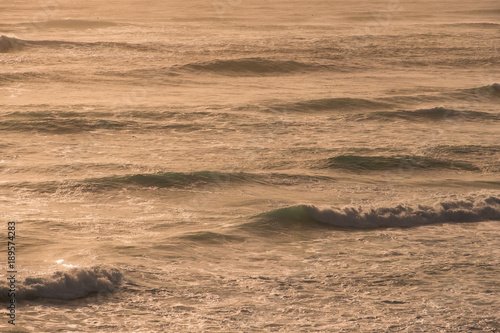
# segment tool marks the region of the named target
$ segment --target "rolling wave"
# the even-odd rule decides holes
[[[3,35],[1,36],[0,37],[0,53],[4,53],[17,51],[22,49],[26,44],[25,42],[19,39],[15,38],[9,37]]]
[[[199,171],[197,172],[175,172],[143,173],[111,176],[96,178],[89,178],[78,180],[72,179],[61,181],[29,182],[17,183],[3,183],[0,187],[23,189],[44,193],[54,193],[60,191],[70,191],[93,192],[119,190],[126,188],[131,189],[160,188],[192,189],[207,186],[220,187],[244,183],[277,186],[288,186],[300,183],[311,183],[315,184],[319,181],[332,181],[336,179],[324,176],[296,175],[279,173],[259,174],[257,173],[233,172]],[[58,166],[57,169],[61,170],[65,167],[69,168],[73,171],[78,168],[84,167],[80,165],[69,165],[67,166]],[[36,170],[40,173],[43,169],[37,168]],[[87,166],[87,170],[93,166]],[[110,167],[114,167],[111,163]]]
[[[159,51],[164,50],[167,46],[160,43],[137,43],[119,42],[101,41],[91,42],[75,41],[53,40],[24,40],[1,35],[0,40],[0,53],[18,50],[22,50],[24,47],[37,48],[62,49],[78,49],[78,48],[95,50],[99,48],[119,50],[144,51],[148,52],[153,51]]]
[[[422,156],[369,156],[347,155],[340,155],[321,161],[320,167],[327,168],[341,169],[351,171],[373,171],[396,170],[400,169],[407,170],[421,169],[422,170],[452,170],[479,171],[480,169],[476,166],[466,162],[451,160],[439,159]]]
[[[301,112],[320,111],[347,110],[374,109],[392,108],[391,104],[383,102],[379,102],[371,100],[355,98],[326,98],[324,99],[319,99],[295,102],[293,103],[289,103],[277,104],[270,107],[270,110],[275,111]]]
[[[464,89],[459,90],[456,92],[451,94],[452,97],[463,100],[480,101],[497,101],[500,97],[500,83],[492,83],[494,84],[474,88]]]
[[[494,155],[500,153],[500,145],[491,145],[487,146],[475,145],[457,145],[459,146],[451,145],[440,145],[429,149],[435,152],[450,154],[448,153],[467,155],[472,154],[485,156],[489,156]]]
[[[120,130],[137,128],[138,122],[121,120],[120,121],[105,119],[92,119],[65,117],[66,118],[52,117],[47,117],[40,119],[21,120],[17,119],[7,120],[0,121],[0,130],[4,131],[27,132],[36,132],[56,134],[66,134],[86,132],[102,129]]]
[[[66,272],[59,271],[50,276],[44,276],[28,277],[20,283],[18,282],[16,293],[16,299],[52,299],[69,300],[81,298],[98,293],[107,293],[112,292],[121,284],[123,277],[121,273],[115,269],[106,269],[98,267],[90,268],[75,268]],[[0,289],[0,300],[7,300],[9,287],[3,286]]]
[[[451,91],[442,91],[437,93],[427,94],[424,93],[415,95],[398,95],[387,97],[378,98],[379,101],[391,104],[406,106],[411,105],[417,105],[423,103],[450,103],[450,101],[479,103],[484,102],[497,102],[500,97],[500,83],[492,83],[494,84],[484,86],[462,89]]]
[[[367,114],[354,115],[350,117],[350,119],[359,121],[364,120],[393,120],[402,119],[406,120],[439,121],[479,121],[481,120],[496,121],[500,120],[500,115],[486,112],[472,111],[462,111],[440,107],[436,107],[429,109],[410,110],[388,111],[384,111]]]
[[[23,188],[43,193],[54,193],[58,191],[74,191],[93,192],[119,190],[126,188],[132,189],[137,188],[141,189],[146,188],[174,188],[189,189],[206,185],[221,186],[247,181],[251,181],[254,176],[250,174],[242,173],[229,173],[204,171],[187,173],[175,172],[153,173],[143,173],[130,175],[114,176],[95,178],[89,178],[81,180],[74,180],[11,184],[2,186],[12,186],[16,188]]]
[[[29,26],[34,26],[38,28],[57,29],[74,30],[78,30],[97,29],[111,27],[118,25],[118,23],[107,21],[84,20],[68,19],[61,20],[50,20],[46,21],[34,22],[25,24]]]
[[[491,22],[462,22],[458,23],[444,23],[439,25],[454,27],[474,28],[489,29],[498,29],[500,26],[500,24]]]
[[[491,196],[471,199],[438,202],[432,206],[404,206],[369,208],[356,207],[334,208],[321,209],[310,205],[300,205],[273,210],[256,216],[253,221],[243,227],[255,231],[266,230],[277,230],[301,227],[322,227],[329,226],[343,228],[358,228],[363,229],[397,227],[411,227],[438,223],[461,222],[477,222],[491,220],[500,220],[500,198]]]
[[[275,60],[263,58],[240,58],[242,59],[216,60],[206,62],[192,63],[184,65],[180,65],[172,67],[175,70],[191,72],[206,72],[214,74],[227,75],[265,75],[288,74],[300,73],[319,70],[323,68],[323,66],[289,60]]]
[[[123,112],[123,114],[118,115],[107,112],[79,112],[55,110],[51,111],[19,112],[11,112],[0,117],[0,131],[27,132],[34,132],[54,134],[72,134],[102,130],[120,131],[125,130],[134,131],[157,130],[193,131],[202,129],[208,126],[190,121],[198,116],[203,115],[200,113],[184,114],[182,121],[171,121],[173,117],[182,118],[175,113],[157,113]],[[202,114],[206,117],[216,117],[212,114]],[[165,120],[165,122],[157,121],[155,120]]]
[[[12,31],[29,30],[54,29],[77,30],[99,29],[117,26],[122,23],[117,23],[108,21],[96,20],[88,20],[66,19],[61,20],[54,20],[40,21],[24,22],[12,24],[0,24],[1,30],[6,31]]]
[[[192,232],[186,233],[180,236],[175,237],[175,239],[185,242],[190,242],[196,244],[214,245],[233,242],[243,242],[246,238],[238,236],[224,234],[220,233],[205,231],[200,231],[198,232]]]

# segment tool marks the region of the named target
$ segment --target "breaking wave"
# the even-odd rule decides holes
[[[480,198],[438,202],[432,206],[406,206],[400,205],[393,207],[363,208],[362,207],[328,208],[323,209],[310,205],[301,205],[273,210],[259,215],[255,217],[256,221],[250,223],[247,227],[258,229],[266,228],[281,229],[296,225],[312,227],[316,225],[330,226],[344,228],[360,228],[365,229],[387,227],[411,227],[436,223],[459,222],[477,222],[491,220],[500,220],[500,201],[498,197],[489,196]]]
[[[122,274],[116,269],[106,269],[98,267],[90,268],[75,268],[68,271],[59,271],[50,276],[44,276],[28,277],[23,281],[17,283],[16,299],[40,299],[38,298],[69,300],[81,298],[98,293],[106,293],[114,291],[121,283],[123,278]],[[0,299],[4,300],[8,299],[8,287],[2,286],[0,289]]]

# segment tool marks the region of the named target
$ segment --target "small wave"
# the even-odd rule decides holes
[[[388,103],[356,98],[326,98],[324,99],[319,99],[303,101],[292,103],[277,104],[270,107],[271,111],[290,111],[297,112],[343,110],[377,109],[391,108],[393,106]]]
[[[465,121],[488,120],[500,120],[499,116],[491,113],[474,111],[462,111],[444,108],[443,106],[429,109],[410,110],[388,111],[376,112],[368,114],[356,115],[350,117],[354,120],[393,120],[397,119],[412,120],[445,121]]]
[[[194,131],[206,128],[192,121],[184,120],[181,122],[167,122],[151,121],[151,117],[145,116],[141,118],[135,114],[128,112],[118,115],[107,112],[96,112],[92,113],[78,112],[70,112],[58,110],[54,111],[12,112],[0,117],[0,131],[28,132],[34,132],[54,134],[66,134],[99,131],[105,130],[110,131],[130,131],[153,130]],[[163,118],[156,117],[162,119],[170,119],[163,114]],[[35,73],[31,73],[30,76],[37,77]]]
[[[477,222],[491,220],[500,220],[500,198],[491,196],[469,199],[437,202],[434,206],[406,206],[400,205],[393,207],[364,208],[360,207],[331,208],[321,209],[311,205],[301,205],[273,210],[259,215],[255,217],[256,221],[251,222],[244,227],[256,230],[265,229],[287,229],[291,226],[301,225],[302,227],[329,226],[344,228],[358,228],[365,229],[387,227],[410,227],[438,223],[461,222]]]
[[[500,97],[500,83],[492,83],[494,84],[479,87],[475,88],[466,89],[462,89],[452,94],[452,97],[459,99],[471,100],[478,101],[497,101]]]
[[[175,238],[181,241],[187,242],[191,242],[197,244],[219,244],[233,242],[242,242],[246,239],[243,237],[224,234],[206,231],[200,231],[198,232],[192,232],[184,234]]]
[[[141,173],[136,174],[120,175],[96,178],[90,178],[78,180],[72,179],[60,181],[5,183],[0,185],[3,188],[8,188],[23,189],[42,193],[71,192],[92,192],[120,190],[125,188],[131,190],[149,188],[169,188],[190,190],[207,186],[214,187],[221,187],[240,184],[257,184],[267,186],[287,186],[302,183],[316,183],[320,181],[331,181],[335,178],[324,176],[314,176],[295,174],[270,173],[268,174],[237,172],[200,171],[187,173],[179,172]],[[57,166],[58,171],[62,168],[69,168],[73,171],[85,166],[73,163],[70,165]],[[99,168],[101,165],[90,165],[86,168],[91,168],[95,166]],[[37,168],[39,173],[44,169]],[[102,166],[107,168],[106,164]]]
[[[107,119],[96,119],[74,118],[68,117],[64,118],[54,117],[45,117],[47,118],[23,120],[25,119],[16,119],[0,121],[0,130],[4,131],[27,132],[35,132],[57,134],[66,134],[95,131],[101,129],[114,130],[120,130],[137,128],[138,123],[133,121],[127,121],[121,120],[119,121]]]
[[[120,51],[125,50],[144,52],[159,51],[165,50],[168,46],[160,43],[138,43],[116,42],[103,41],[93,42],[74,41],[54,40],[24,40],[2,36],[0,38],[0,52],[9,52],[7,51],[2,51],[4,47],[9,46],[15,50],[19,50],[25,47],[55,49],[69,49],[73,50],[76,49],[91,50],[104,49]]]
[[[115,176],[96,178],[91,178],[80,180],[53,181],[49,182],[20,183],[4,185],[10,187],[23,188],[43,193],[68,192],[74,191],[87,192],[120,190],[126,188],[132,189],[137,188],[171,188],[190,189],[207,185],[218,186],[225,186],[231,184],[247,181],[251,181],[255,176],[244,173],[229,173],[206,171],[199,171],[190,173],[172,172]]]
[[[59,271],[50,276],[44,276],[28,277],[17,286],[16,299],[37,299],[41,298],[54,299],[69,300],[81,298],[98,293],[106,293],[114,291],[121,283],[123,278],[122,274],[116,269],[107,269],[96,267],[90,268],[77,268],[67,271]],[[2,286],[0,289],[0,298],[5,301],[8,296],[8,287]]]
[[[461,145],[457,146],[453,145],[441,145],[428,149],[434,152],[437,152],[447,154],[451,153],[452,154],[459,154],[468,155],[472,154],[486,156],[491,156],[500,153],[500,145],[491,145],[487,146],[475,145]]]
[[[93,20],[84,20],[66,19],[61,20],[52,20],[35,22],[25,23],[22,24],[27,28],[35,28],[38,30],[43,28],[50,29],[80,30],[97,29],[111,27],[118,25],[117,23],[107,21]]]
[[[459,161],[439,159],[421,156],[369,156],[347,155],[340,155],[321,161],[321,168],[331,168],[355,171],[371,171],[394,170],[401,169],[405,170],[422,169],[430,170],[445,169],[450,169],[472,171],[478,171],[479,168],[469,163]]]
[[[92,188],[103,189],[122,188],[128,186],[167,188],[173,187],[180,188],[187,188],[193,186],[202,186],[208,184],[215,184],[222,185],[245,180],[250,176],[243,173],[228,173],[204,171],[188,173],[171,172],[151,174],[139,174],[123,176],[107,177],[86,180],[84,184]]]
[[[479,28],[498,29],[500,26],[500,24],[491,22],[462,22],[458,23],[448,23],[442,24],[440,25],[457,27],[474,28]]]
[[[224,75],[258,75],[289,74],[320,70],[322,66],[294,61],[292,60],[274,60],[262,58],[244,58],[242,59],[216,60],[208,62],[192,63],[180,66],[174,66],[173,69],[190,72],[206,72]]]
[[[9,37],[3,35],[1,36],[0,37],[0,53],[5,53],[17,51],[22,49],[26,44],[25,42],[19,39],[15,38]]]

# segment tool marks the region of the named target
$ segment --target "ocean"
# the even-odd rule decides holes
[[[115,0],[111,1],[21,0],[0,2],[0,212],[4,246],[0,267],[1,332],[500,332],[500,52],[500,7],[497,0],[364,0],[191,0]]]

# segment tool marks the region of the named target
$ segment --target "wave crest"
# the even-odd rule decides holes
[[[26,44],[21,40],[3,35],[1,36],[0,37],[0,53],[6,53],[19,50]]]
[[[31,277],[26,278],[22,283],[18,284],[16,295],[16,299],[35,299],[44,298],[70,300],[85,297],[97,293],[106,293],[114,291],[121,283],[123,278],[122,274],[116,269],[105,269],[96,267],[90,268],[76,268],[64,272],[60,271],[56,272],[51,276]],[[9,288],[2,286],[0,289],[0,296],[5,300],[7,296]]]
[[[311,226],[317,224],[345,228],[358,228],[365,229],[387,227],[411,227],[436,223],[459,222],[475,222],[491,220],[500,220],[500,198],[490,196],[481,198],[439,202],[432,206],[423,206],[419,205],[416,207],[399,205],[395,207],[364,208],[360,207],[330,208],[323,209],[310,205],[302,205],[283,208],[264,213],[257,216],[259,226],[262,227],[262,223],[268,227],[275,228],[287,228],[290,223]]]

